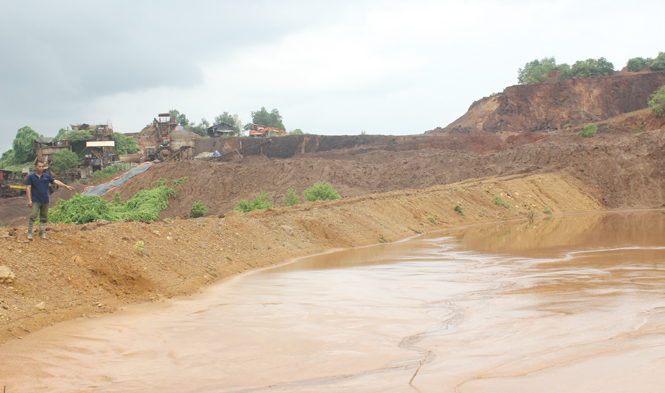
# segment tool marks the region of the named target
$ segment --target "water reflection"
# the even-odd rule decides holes
[[[8,385],[8,391],[192,392],[271,391],[381,392],[386,391],[488,392],[577,391],[659,391],[665,380],[660,374],[665,365],[665,242],[663,238],[665,214],[661,211],[643,212],[579,215],[471,227],[422,236],[408,241],[327,254],[243,276],[213,288],[197,299],[175,301],[166,306],[139,306],[118,315],[57,326],[0,347],[0,385]]]

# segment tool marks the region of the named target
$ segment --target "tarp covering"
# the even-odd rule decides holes
[[[97,186],[88,188],[81,192],[82,195],[95,195],[100,196],[109,190],[113,188],[118,187],[125,183],[128,180],[136,175],[141,173],[147,170],[152,164],[151,162],[147,162],[131,169],[121,177],[117,179],[105,184],[101,184]]]

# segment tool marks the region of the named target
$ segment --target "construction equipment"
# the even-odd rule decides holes
[[[261,125],[252,124],[249,133],[249,137],[269,137],[274,136],[289,135],[286,131],[273,127]]]

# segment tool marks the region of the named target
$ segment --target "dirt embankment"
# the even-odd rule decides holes
[[[288,188],[294,187],[298,193],[318,182],[329,182],[344,198],[398,190],[423,188],[477,178],[515,174],[552,172],[572,175],[595,189],[598,197],[608,207],[653,207],[665,204],[665,155],[665,131],[656,131],[617,135],[608,133],[601,127],[594,138],[580,138],[571,133],[551,136],[546,140],[479,155],[465,151],[431,148],[416,150],[374,150],[361,152],[338,150],[307,154],[286,159],[278,159],[254,156],[231,162],[210,162],[190,161],[156,164],[142,175],[129,180],[125,185],[117,189],[123,199],[127,199],[159,178],[175,179],[183,177],[189,178],[179,190],[178,195],[160,217],[188,217],[190,208],[195,201],[202,200],[211,214],[223,214],[231,211],[239,199],[250,199],[260,191],[274,193],[276,205],[281,205],[281,199]],[[471,143],[484,149],[485,144],[460,137],[456,144]],[[103,197],[109,201],[114,197],[112,192]],[[530,134],[522,134],[519,138],[526,138]]]
[[[617,73],[611,76],[580,78],[550,83],[510,86],[501,93],[492,97],[486,97],[473,103],[466,114],[444,128],[428,131],[427,134],[459,134],[486,131],[491,132],[507,131],[512,132],[555,131],[592,122],[599,122],[623,114],[646,108],[649,97],[656,89],[665,84],[665,72],[647,72],[645,73]]]
[[[212,152],[216,150],[223,154],[229,153],[223,161],[230,161],[241,157],[236,152],[244,148],[254,148],[243,152],[241,156],[261,155],[271,158],[278,158],[285,159],[313,153],[319,153],[341,151],[347,155],[354,155],[363,154],[374,151],[402,151],[432,149],[460,151],[480,154],[491,151],[502,150],[529,143],[542,139],[542,136],[531,133],[525,136],[516,135],[512,136],[505,135],[507,139],[492,133],[485,132],[476,134],[464,135],[437,136],[423,135],[397,136],[372,135],[350,136],[296,135],[270,138],[270,145],[261,145],[267,140],[260,138],[213,138],[196,140],[195,155],[205,152]]]
[[[292,258],[336,249],[397,240],[421,232],[462,225],[516,218],[526,218],[529,209],[541,216],[546,205],[555,213],[600,210],[602,206],[587,187],[572,177],[545,174],[476,180],[419,190],[398,191],[325,202],[311,202],[293,207],[256,211],[245,215],[233,213],[222,218],[212,217],[184,220],[73,225],[49,225],[48,240],[25,241],[26,227],[15,228],[0,234],[0,260],[17,276],[13,285],[0,284],[0,341],[20,337],[58,321],[107,312],[127,304],[156,300],[193,292],[202,285],[250,269],[280,263]],[[510,204],[509,209],[491,202],[496,194]],[[143,257],[134,248],[139,241],[144,242]],[[455,204],[461,206],[464,217],[454,211]]]

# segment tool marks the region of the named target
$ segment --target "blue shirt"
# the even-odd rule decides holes
[[[31,185],[31,198],[32,202],[49,203],[49,194],[48,190],[49,186],[55,179],[51,176],[45,173],[42,173],[41,177],[38,177],[34,171],[33,173],[29,174],[26,180],[26,185]]]

